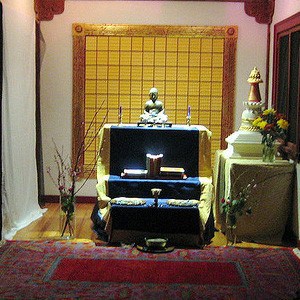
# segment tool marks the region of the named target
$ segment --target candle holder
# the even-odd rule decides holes
[[[122,125],[122,106],[119,107],[118,121],[118,125]]]
[[[191,124],[191,117],[189,114],[186,118],[186,125],[190,126]]]
[[[186,125],[190,126],[191,124],[191,108],[189,105],[188,107],[186,121]]]
[[[152,194],[154,197],[154,207],[157,208],[158,206],[158,197],[160,194],[162,190],[163,189],[156,188],[152,188],[154,189],[151,189]]]

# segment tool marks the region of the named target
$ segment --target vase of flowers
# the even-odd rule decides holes
[[[221,207],[222,211],[225,215],[226,233],[227,246],[230,242],[232,245],[236,244],[237,237],[236,236],[237,221],[239,216],[243,215],[244,211],[248,215],[252,213],[251,207],[246,208],[246,202],[249,197],[251,189],[256,187],[256,184],[250,183],[244,188],[234,197],[228,197],[227,199],[223,198],[221,200]]]
[[[65,194],[67,195],[61,195],[59,199],[60,201],[60,237],[64,239],[70,239],[75,238],[76,228],[76,197],[74,196],[69,195]]]
[[[276,143],[279,139],[284,141],[286,137],[287,131],[289,124],[284,115],[278,113],[273,109],[267,109],[262,112],[262,114],[256,118],[253,122],[253,126],[257,128],[261,132],[262,136],[262,142],[263,146],[262,155],[262,160],[265,162],[274,162],[275,160],[277,149],[277,145]]]
[[[274,162],[276,158],[276,154],[277,146],[275,142],[276,141],[270,140],[272,141],[265,141],[263,144],[262,154],[262,158],[263,162],[270,162],[270,163]]]
[[[55,148],[55,152],[54,159],[56,164],[57,170],[57,176],[55,179],[52,175],[50,168],[48,167],[47,171],[56,187],[58,188],[59,194],[59,204],[60,212],[59,216],[60,218],[59,223],[60,237],[69,239],[75,237],[76,229],[76,214],[76,193],[75,189],[78,178],[78,172],[75,171],[76,169],[72,167],[71,161],[64,154],[63,147],[60,152],[55,143],[53,141]]]

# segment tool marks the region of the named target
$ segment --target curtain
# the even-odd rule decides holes
[[[3,145],[2,152],[2,168],[3,172],[2,187],[2,212],[3,216],[2,233],[2,238],[7,239],[11,239],[18,230],[26,226],[41,216],[43,211],[38,204],[38,196],[37,173],[35,151],[35,67],[35,22],[34,15],[26,15],[21,9],[17,10],[8,4],[3,3],[3,74],[2,133],[2,141]]]

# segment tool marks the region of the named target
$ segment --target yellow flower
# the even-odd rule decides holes
[[[263,111],[263,115],[266,116],[270,114],[274,114],[275,116],[276,112],[273,108],[271,109],[267,109]]]
[[[259,128],[263,130],[268,123],[265,121],[261,121],[258,125]]]
[[[257,117],[253,122],[253,124],[252,122],[253,126],[259,127],[259,125],[258,125],[262,120],[262,118],[261,117]]]
[[[287,129],[289,125],[288,121],[284,119],[281,119],[277,121],[278,126],[283,129],[285,130]]]

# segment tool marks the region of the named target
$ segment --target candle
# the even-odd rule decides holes
[[[191,107],[189,105],[188,108],[187,116],[190,117],[191,113]]]

